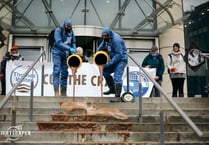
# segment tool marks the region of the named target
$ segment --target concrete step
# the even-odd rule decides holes
[[[63,97],[45,96],[34,96],[33,98],[34,102],[56,102],[69,101],[73,101],[73,97]],[[203,98],[199,98],[190,97],[186,98],[170,98],[178,104],[179,103],[209,103],[209,99],[207,97]],[[75,99],[75,101],[82,102],[89,102],[102,103],[101,101],[103,100],[103,103],[108,103],[111,97],[102,97],[104,98],[98,97],[82,97],[76,96]],[[158,97],[152,97],[150,98],[142,98],[142,102],[145,103],[161,103],[159,102],[165,103],[163,102],[167,103],[167,101],[163,96],[162,98]],[[30,96],[19,96],[17,97],[20,102],[22,101],[29,102],[30,98]],[[138,97],[134,99],[136,103],[139,102],[139,98]],[[0,95],[0,100],[5,96],[3,96]],[[113,104],[118,104],[116,103],[110,103]],[[12,100],[12,97],[9,99]]]
[[[49,142],[59,141],[75,143],[95,142],[99,143],[108,142],[110,143],[115,142],[123,142],[127,144],[133,142],[160,142],[160,133],[158,132],[133,132],[129,131],[111,132],[99,132],[85,131],[67,132],[61,131],[63,132],[55,132],[49,131],[51,132],[43,131],[31,131],[31,135],[25,135],[21,137],[20,137],[18,141],[44,141]],[[199,138],[196,134],[189,132],[166,132],[165,135],[165,141],[168,142],[203,142],[208,138]],[[1,136],[0,141],[5,141],[7,137]]]
[[[108,132],[115,131],[133,131],[148,132],[146,131],[152,132],[156,132],[160,131],[160,124],[158,123],[143,123],[123,122],[110,123],[102,122],[58,122],[52,121],[54,122],[40,122],[41,121],[37,122],[37,126],[38,125],[40,130],[53,131],[74,131],[78,130],[93,131],[110,131]],[[171,132],[185,131],[192,132],[191,128],[186,124],[184,123],[166,123],[164,126],[165,131],[167,132]],[[203,123],[196,123],[197,126],[204,132],[205,132],[209,131],[209,123],[201,124]]]
[[[73,114],[75,115],[71,114],[68,117],[69,120],[74,121],[90,121],[88,120],[95,121],[101,121],[105,120],[107,122],[116,122],[119,120],[111,117],[106,117],[105,119],[97,116],[98,117],[90,117],[90,119],[88,115],[83,115],[83,117],[82,117],[79,115]],[[49,121],[53,118],[50,116],[54,114],[47,114],[48,115],[42,114],[33,114],[32,121]],[[184,122],[184,119],[180,116],[177,114],[178,115],[173,115],[165,116],[164,121],[167,122]],[[209,115],[204,115],[198,116],[192,115],[188,117],[195,122],[209,122]],[[157,115],[143,115],[142,118],[143,122],[159,122],[159,114]],[[30,121],[29,114],[27,114],[17,113],[16,120],[19,122],[25,122]],[[0,114],[0,121],[11,121],[11,114]],[[128,122],[138,122],[139,120],[139,116],[137,115],[129,115]]]
[[[42,120],[48,121],[52,119],[52,117],[51,116],[59,114],[59,115],[63,114],[67,114],[62,109],[58,109],[50,108],[52,109],[35,108],[37,109],[33,109],[33,121],[37,121]],[[200,109],[198,110],[191,109],[183,111],[194,121],[209,121],[209,109]],[[142,119],[145,121],[153,122],[155,121],[159,121],[159,114],[161,110],[153,110],[149,109],[147,110],[143,109],[142,112]],[[170,109],[172,110],[166,110],[164,111],[165,121],[173,121],[177,122],[183,120],[181,116],[174,110]],[[120,111],[127,115],[128,115],[128,121],[138,121],[139,117],[139,110],[135,109],[121,109]],[[17,121],[29,121],[29,109],[27,108],[18,108],[17,111],[17,115],[16,117]],[[11,109],[4,109],[0,111],[0,121],[10,121],[12,116],[11,115]],[[70,116],[71,114],[71,120],[77,118],[78,122],[81,119],[80,114],[82,114],[82,116],[89,117],[84,112],[76,110],[68,114]],[[109,117],[105,118],[108,121],[117,121],[119,120]],[[95,118],[95,120],[99,121],[99,119]]]
[[[84,131],[89,132],[87,131],[98,132],[118,132],[122,131],[141,132],[159,132],[160,130],[160,122],[153,123],[139,122],[88,122],[75,122],[77,121],[71,122],[51,121],[39,121],[37,122],[18,122],[17,125],[22,125],[23,129],[23,130],[30,131],[39,131],[64,132],[71,132]],[[191,128],[184,122],[185,123],[178,122],[180,123],[164,123],[164,130],[167,132],[182,132],[180,131],[187,132],[193,132]],[[209,132],[209,123],[204,123],[200,122],[195,124],[204,132]],[[0,130],[5,131],[11,126],[11,122],[0,122],[1,126],[0,125]]]
[[[33,114],[44,114],[48,115],[51,114],[66,113],[60,108],[53,108],[49,107],[51,108],[33,108]],[[195,116],[194,115],[198,116],[203,115],[209,115],[209,108],[188,108],[190,109],[186,109],[182,110],[189,116],[191,115]],[[124,108],[120,109],[120,111],[127,115],[135,115],[139,114],[139,109],[137,108]],[[159,115],[159,111],[160,113],[161,109],[143,109],[142,112],[143,114],[148,115]],[[164,110],[163,111],[165,115],[165,116],[176,115],[178,114],[173,108]],[[29,112],[29,108],[25,108],[21,107],[23,108],[17,108],[17,113],[28,114]],[[0,110],[0,114],[10,114],[11,110],[11,108],[2,108],[4,109]],[[78,110],[78,111],[71,112],[71,114],[77,114],[78,112],[82,113],[82,112]]]
[[[94,104],[98,107],[102,107],[119,108],[139,108],[139,106],[138,102],[132,103],[111,103],[105,102],[107,103],[96,103]],[[204,108],[208,107],[209,103],[205,102],[201,102],[197,103],[193,102],[185,102],[181,103],[176,104],[183,109],[194,108]],[[148,102],[143,102],[142,107],[142,108],[147,109],[160,109],[162,105],[163,107],[163,109],[169,109],[173,108],[170,104],[165,102],[163,103],[162,104],[153,102],[154,103]],[[60,102],[34,102],[33,105],[34,108],[53,108],[51,107],[56,108],[60,108]],[[17,108],[28,108],[30,107],[30,103],[27,101],[18,101],[17,104]],[[12,101],[10,101],[3,107],[6,108],[11,108],[12,104]],[[84,101],[83,103],[85,103]]]
[[[130,143],[122,142],[91,142],[80,143],[76,143],[69,141],[71,142],[55,141],[48,141],[50,142],[44,141],[26,141],[28,142],[20,141],[16,141],[15,144],[20,145],[38,145],[36,144],[41,145],[160,145],[160,142],[143,141],[141,142],[128,142]],[[206,145],[209,143],[207,142],[199,141],[201,142],[195,141],[191,142],[187,141],[188,142],[184,141],[186,142],[165,142],[166,145]],[[14,143],[6,142],[2,141],[2,143],[0,140],[0,144],[3,145],[14,145]]]

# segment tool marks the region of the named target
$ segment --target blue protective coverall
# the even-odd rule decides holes
[[[67,63],[66,61],[68,56],[72,53],[76,53],[76,41],[75,36],[73,30],[70,31],[72,32],[66,32],[65,29],[68,24],[72,24],[71,20],[70,19],[66,19],[61,27],[57,28],[56,29],[54,35],[55,42],[52,49],[53,65],[53,86],[56,87],[66,88],[67,87],[68,69]]]
[[[111,41],[109,42],[107,42],[103,39],[98,48],[97,47],[97,51],[103,50],[107,51],[110,57],[110,61],[105,65],[103,72],[103,76],[106,78],[110,77],[110,76],[114,71],[114,83],[117,84],[122,84],[122,77],[123,73],[128,61],[127,50],[124,40],[122,39],[120,35],[112,31],[108,28],[103,28],[102,33],[104,33],[108,35],[111,39]]]

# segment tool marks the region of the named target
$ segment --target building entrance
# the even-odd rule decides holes
[[[82,47],[84,52],[84,55],[88,57],[89,60],[92,60],[93,59],[93,55],[96,51],[96,49],[101,40],[102,39],[98,37],[88,36],[77,36],[76,39],[76,46],[78,47]]]

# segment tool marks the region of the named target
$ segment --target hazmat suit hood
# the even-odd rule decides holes
[[[69,24],[73,25],[72,24],[72,21],[70,19],[66,19],[63,24],[62,27],[64,28]]]
[[[111,39],[112,37],[112,32],[110,28],[106,27],[102,29],[102,35],[108,35]]]

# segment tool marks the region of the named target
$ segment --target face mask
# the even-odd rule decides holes
[[[68,29],[69,28],[65,28],[65,32],[68,33],[70,33],[72,30],[72,28]]]
[[[110,39],[108,38],[104,38],[105,43],[106,42],[109,42]]]

